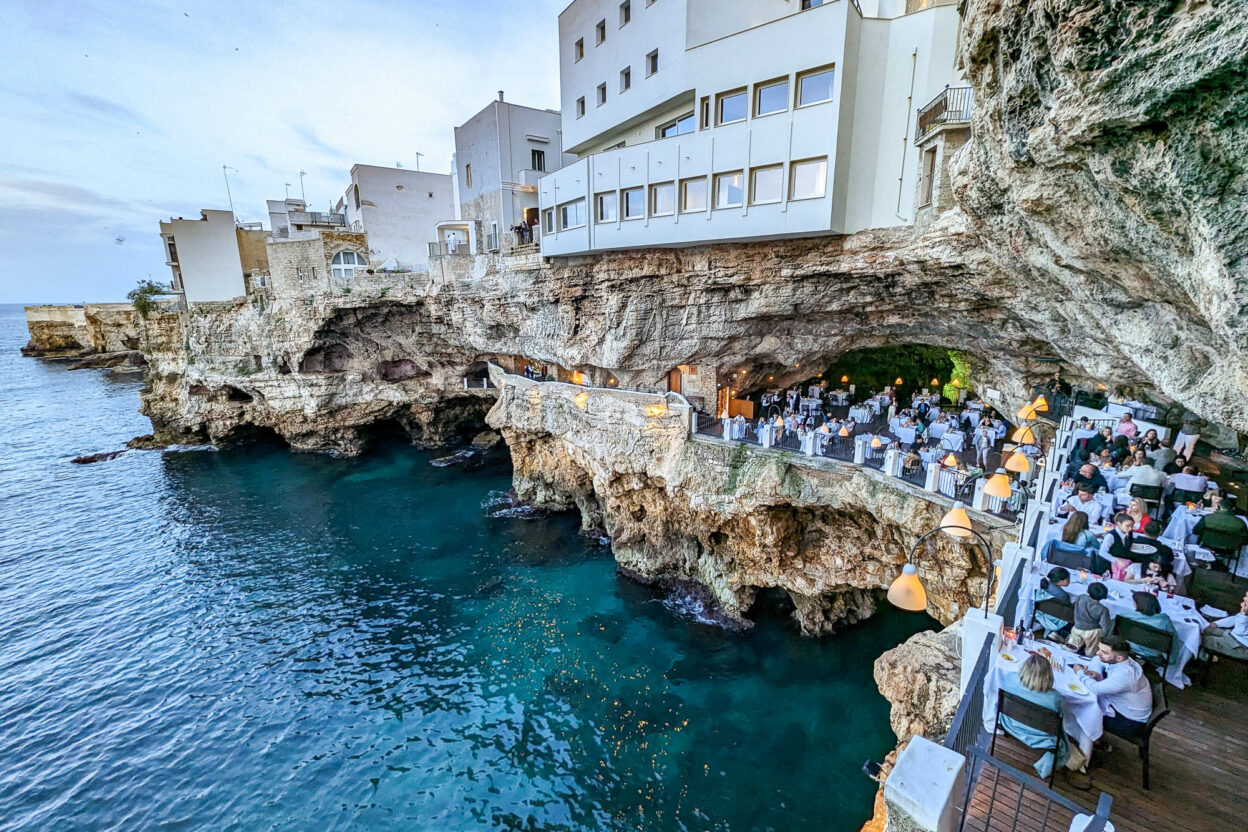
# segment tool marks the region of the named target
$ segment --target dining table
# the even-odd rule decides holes
[[[865,405],[857,405],[849,408],[848,413],[848,417],[857,423],[865,425],[871,423],[874,419],[874,414],[871,408]]]
[[[948,423],[936,421],[930,424],[928,428],[928,435],[929,439],[940,439],[949,429]]]
[[[965,433],[955,430],[948,430],[942,436],[940,440],[940,445],[943,450],[957,452],[963,450],[965,439]]]
[[[990,735],[995,729],[998,693],[1007,676],[1018,673],[1031,651],[1047,650],[1054,673],[1054,688],[1059,694],[1063,719],[1063,730],[1078,746],[1085,757],[1090,757],[1093,744],[1103,735],[1103,715],[1100,703],[1089,687],[1089,679],[1081,673],[1073,669],[1075,665],[1086,665],[1090,660],[1068,649],[1052,643],[1035,641],[1027,644],[1004,638],[1000,649],[993,657],[984,680],[983,725]]]
[[[1157,596],[1161,609],[1173,622],[1179,643],[1176,660],[1167,667],[1166,681],[1181,689],[1191,683],[1183,671],[1186,663],[1200,651],[1201,633],[1208,624],[1197,611],[1197,605],[1191,598],[1161,591]],[[1088,586],[1095,581],[1103,584],[1110,594],[1102,603],[1113,617],[1135,609],[1133,592],[1145,590],[1145,585],[1128,583],[1106,578],[1081,570],[1068,570],[1072,576],[1066,592],[1073,597],[1086,594]],[[1054,567],[1042,561],[1037,561],[1020,586],[1018,604],[1018,622],[1026,623],[1030,621],[1041,579]]]

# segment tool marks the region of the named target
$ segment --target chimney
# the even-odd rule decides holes
[[[499,90],[498,94],[498,98],[499,102],[503,102],[504,100],[504,92],[503,90]]]

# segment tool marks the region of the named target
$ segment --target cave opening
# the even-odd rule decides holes
[[[957,386],[970,386],[970,363],[961,352],[943,347],[917,344],[900,345],[854,350],[844,354],[823,369],[822,377],[834,385],[854,384],[858,392],[882,389],[887,386],[898,388],[898,399],[905,401],[914,392],[938,390],[949,400],[957,399]]]
[[[304,355],[300,363],[300,373],[333,373],[345,371],[353,355],[345,344],[339,343],[332,343],[311,348]]]
[[[780,587],[758,587],[754,599],[747,613],[747,617],[756,624],[771,623],[786,625],[791,623],[793,614],[796,610],[796,606],[788,591]]]
[[[235,445],[256,445],[288,448],[289,444],[277,431],[270,427],[252,424],[243,424],[232,429],[224,436],[220,438],[220,443]]]

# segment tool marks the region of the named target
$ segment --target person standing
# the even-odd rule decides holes
[[[976,455],[977,465],[986,470],[988,467],[988,457],[994,442],[994,436],[991,428],[982,422],[974,433],[973,444],[976,450]]]
[[[1192,411],[1186,410],[1183,415],[1178,437],[1174,446],[1175,452],[1189,460],[1194,456],[1202,428],[1207,426],[1208,422],[1200,417]]]

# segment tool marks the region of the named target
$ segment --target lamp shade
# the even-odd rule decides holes
[[[927,606],[926,592],[917,574],[917,570],[913,564],[906,562],[901,573],[892,583],[887,593],[887,600],[896,607],[904,610],[918,612],[925,611]]]
[[[1028,403],[1019,410],[1017,414],[1019,421],[1025,421],[1035,419],[1037,414],[1034,405]]]
[[[783,418],[777,415],[774,421],[775,426],[780,427],[784,427],[784,422]]]
[[[989,496],[1004,499],[1008,499],[1011,495],[1010,479],[1004,469],[998,469],[987,481],[984,488],[984,493]]]
[[[899,385],[903,384],[903,380],[901,377],[897,377],[894,382],[895,385]]]
[[[960,388],[962,385],[961,380],[956,378],[952,380],[952,385],[956,388]]]
[[[842,426],[838,432],[838,435],[842,437],[849,437],[849,432],[846,426]]]
[[[1049,405],[1046,398],[1042,395],[1040,395],[1033,401],[1031,406],[1038,412],[1047,412],[1049,409]]]
[[[930,385],[934,387],[939,385],[938,384],[938,379],[934,377],[931,380]]]
[[[1035,434],[1031,427],[1025,425],[1015,430],[1011,436],[1011,440],[1016,443],[1026,445],[1035,444]]]
[[[881,448],[882,444],[878,436],[872,438],[870,443],[871,447],[876,449]]]
[[[1020,473],[1027,473],[1032,468],[1026,455],[1020,452],[1015,452],[1006,458],[1003,466],[1005,470]]]
[[[841,382],[844,383],[848,383],[849,379],[848,375],[843,375],[841,378]]]
[[[959,501],[955,503],[942,519],[940,525],[948,535],[958,538],[965,538],[971,536],[972,524],[963,502]]]
[[[951,452],[943,461],[943,464],[947,467],[953,468],[958,466],[958,461],[955,455]]]

